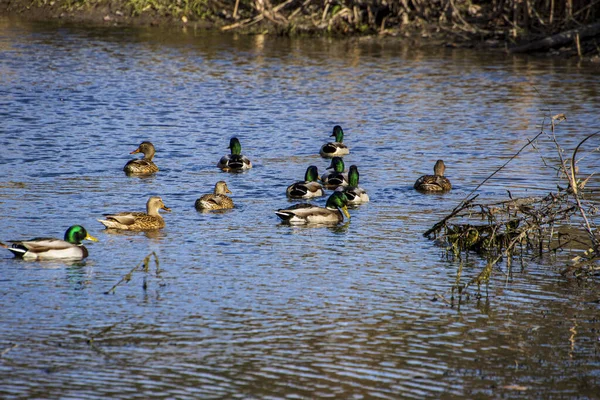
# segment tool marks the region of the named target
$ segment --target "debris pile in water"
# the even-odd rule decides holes
[[[437,240],[445,245],[448,256],[459,258],[474,253],[485,258],[487,262],[483,270],[466,284],[460,284],[460,276],[455,287],[460,292],[472,284],[487,285],[495,267],[500,270],[498,265],[502,260],[506,262],[505,274],[510,274],[513,261],[517,256],[522,265],[526,257],[541,257],[545,254],[553,254],[565,250],[578,251],[578,254],[561,273],[573,276],[599,274],[600,239],[595,221],[589,218],[597,215],[597,206],[592,199],[586,199],[585,186],[591,175],[583,180],[576,180],[576,169],[577,154],[583,144],[600,133],[596,132],[586,137],[577,145],[570,160],[562,158],[563,150],[556,140],[555,125],[567,119],[562,113],[551,118],[551,133],[547,133],[542,129],[540,133],[476,188],[448,215],[423,234],[427,237]],[[501,170],[523,150],[534,143],[537,138],[545,134],[550,138],[556,147],[560,163],[556,171],[566,178],[566,188],[558,186],[556,191],[542,197],[513,198],[508,192],[509,200],[487,204],[475,202],[479,195],[473,195],[488,179]],[[596,147],[591,152],[597,153],[600,147]]]

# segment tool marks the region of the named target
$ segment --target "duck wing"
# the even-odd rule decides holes
[[[340,213],[336,210],[320,207],[310,204],[301,204],[285,209],[281,209],[275,212],[283,221],[293,223],[337,223],[343,220],[343,218]]]
[[[286,193],[288,197],[295,198],[307,198],[321,196],[324,194],[322,186],[320,183],[312,181],[308,182],[304,181],[294,183],[287,188]]]
[[[451,189],[451,185],[449,180],[445,177],[440,175],[424,175],[417,180],[414,185],[414,188],[420,191],[434,192],[438,192],[447,191]]]

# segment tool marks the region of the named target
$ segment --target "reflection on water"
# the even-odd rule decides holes
[[[0,398],[267,398],[380,398],[595,397],[598,392],[598,288],[592,283],[566,281],[557,275],[566,260],[559,258],[529,261],[509,278],[498,272],[487,296],[465,298],[461,305],[449,301],[459,264],[443,257],[444,250],[421,235],[539,132],[545,116],[563,112],[570,118],[557,129],[559,142],[569,151],[598,123],[598,81],[593,67],[569,62],[461,50],[407,46],[397,39],[310,40],[141,29],[83,29],[65,26],[32,25],[0,19],[0,174],[1,240],[60,235],[71,224],[82,223],[101,242],[88,245],[90,257],[81,263],[28,263],[0,255],[2,320],[0,324]],[[273,210],[290,206],[284,189],[302,177],[308,164],[323,170],[330,163],[317,154],[336,124],[342,125],[350,151],[345,163],[359,165],[362,185],[372,201],[350,210],[351,220],[337,227],[291,227],[280,223]],[[545,136],[479,190],[481,200],[544,194],[556,188],[556,150]],[[147,233],[104,231],[96,219],[115,210],[142,210],[148,196],[160,195],[174,212],[165,215],[166,229]],[[131,150],[145,139],[154,142],[159,173],[150,177],[127,177],[122,170]],[[454,190],[442,195],[426,196],[413,191],[412,184],[442,157]],[[200,213],[193,208],[196,197],[211,192],[217,180],[226,180],[236,207],[227,213]],[[232,136],[238,136],[255,168],[243,174],[224,174],[215,167]],[[160,272],[137,270],[109,296],[104,294],[154,251],[159,257]],[[463,278],[477,276],[484,262],[474,257],[463,265]],[[581,174],[594,172],[597,156],[590,154],[580,163]],[[593,177],[588,187],[598,187],[598,177]],[[324,205],[327,196],[312,202]]]

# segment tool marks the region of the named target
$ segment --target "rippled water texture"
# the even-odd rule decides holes
[[[568,119],[558,127],[559,141],[568,150],[600,126],[599,66],[465,50],[404,46],[399,39],[297,40],[265,36],[241,36],[153,30],[93,29],[23,24],[0,19],[0,240],[62,235],[69,225],[80,223],[101,240],[88,246],[90,258],[80,263],[18,261],[5,250],[0,255],[0,398],[33,398],[337,398],[595,398],[600,392],[600,333],[598,284],[566,280],[559,275],[566,258],[529,261],[509,278],[496,271],[487,297],[449,301],[459,262],[445,259],[442,249],[421,236],[470,192],[538,133],[545,116],[566,112]],[[273,211],[291,204],[285,197],[285,186],[303,177],[307,165],[316,164],[322,173],[329,163],[317,155],[336,123],[343,126],[350,151],[345,165],[357,164],[372,202],[351,210],[351,222],[334,228],[289,227],[281,224]],[[483,200],[549,193],[559,181],[550,167],[557,161],[552,143],[543,136],[536,149],[530,147],[478,191]],[[173,212],[165,216],[167,228],[156,234],[118,234],[105,232],[96,220],[107,212],[142,210],[149,195],[160,195]],[[142,139],[155,143],[160,172],[149,178],[125,177],[122,168]],[[216,180],[227,180],[237,207],[228,213],[202,214],[193,209],[196,197],[211,191]],[[422,195],[411,189],[416,177],[431,172],[437,158],[444,158],[454,189],[446,195]],[[244,174],[226,174],[214,167],[235,134],[255,167]],[[111,295],[104,294],[152,251],[158,255],[160,271],[151,258],[148,272],[137,271]],[[473,255],[462,272],[465,281],[477,275],[484,263]],[[581,161],[580,170],[590,172],[599,164],[596,152]],[[596,176],[587,185],[598,188]]]

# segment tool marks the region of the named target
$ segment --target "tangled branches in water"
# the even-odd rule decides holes
[[[534,140],[546,132],[542,131],[475,189],[447,216],[423,234],[430,239],[436,238],[445,243],[448,255],[458,258],[475,253],[485,258],[487,263],[483,270],[466,284],[461,286],[458,278],[456,288],[460,291],[473,284],[479,286],[483,284],[487,285],[494,269],[502,260],[506,260],[506,272],[510,273],[514,257],[518,256],[522,263],[525,254],[540,257],[547,253],[556,253],[567,248],[580,251],[579,255],[572,260],[572,264],[563,270],[563,274],[578,276],[584,274],[597,274],[600,270],[597,262],[600,257],[600,240],[596,233],[598,227],[587,217],[597,215],[596,206],[593,201],[587,201],[584,197],[584,188],[591,175],[582,181],[576,179],[576,159],[578,151],[585,142],[600,133],[597,132],[588,136],[577,145],[570,160],[565,160],[562,155],[563,151],[556,139],[554,126],[567,118],[562,114],[552,117],[550,138],[557,149],[560,161],[558,171],[568,181],[565,188],[558,186],[557,191],[542,197],[512,198],[510,191],[508,200],[489,204],[475,203],[479,195],[472,196],[487,180],[502,169],[522,151],[527,147],[534,144]]]

